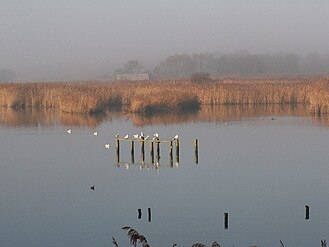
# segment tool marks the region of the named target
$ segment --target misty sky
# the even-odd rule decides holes
[[[241,50],[247,50],[253,53],[261,53],[292,52],[300,54],[329,52],[329,0],[136,0],[0,0],[0,67],[14,70],[17,75],[16,80],[62,80],[95,78],[122,66],[128,59],[137,59],[152,70],[152,62],[156,63],[170,55],[177,53],[218,52],[226,53]]]

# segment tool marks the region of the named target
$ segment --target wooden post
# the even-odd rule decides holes
[[[173,167],[173,142],[171,139],[169,148],[170,162],[170,166]]]
[[[156,156],[158,163],[160,159],[160,142],[159,138],[156,138],[156,144],[157,154]]]
[[[194,140],[194,144],[195,158],[195,163],[198,164],[198,139],[196,139]]]
[[[152,140],[150,143],[150,151],[151,163],[154,164],[154,143]]]
[[[134,163],[134,142],[132,139],[131,144],[131,162]]]
[[[179,161],[179,139],[176,139],[176,162],[178,165]]]
[[[148,208],[148,222],[151,222],[151,208]]]
[[[305,205],[305,219],[308,220],[309,218],[309,206],[307,205]]]
[[[117,137],[116,140],[116,154],[117,162],[119,165],[120,161],[120,141]]]
[[[144,164],[145,160],[145,146],[144,137],[141,137],[141,155],[142,161]]]
[[[228,213],[224,213],[224,229],[228,229],[229,221],[229,214]]]
[[[142,210],[140,209],[138,209],[138,219],[141,219],[142,215]]]
[[[321,247],[327,247],[327,243],[325,239],[323,240],[321,240]]]

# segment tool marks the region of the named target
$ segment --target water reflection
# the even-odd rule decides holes
[[[206,107],[195,113],[162,115],[162,126],[154,126],[139,129],[129,121],[137,119],[142,126],[156,124],[160,116],[141,116],[114,112],[99,116],[75,115],[44,111],[14,111],[10,109],[0,109],[0,124],[7,126],[49,126],[62,124],[95,127],[106,121],[113,121],[102,125],[96,138],[89,129],[86,136],[71,126],[64,129],[72,129],[72,135],[62,134],[62,126],[56,127],[46,135],[23,128],[13,134],[10,129],[2,128],[0,187],[5,188],[1,192],[0,235],[1,243],[5,246],[104,246],[109,243],[109,236],[118,236],[116,229],[125,225],[134,225],[150,237],[150,243],[160,247],[176,242],[180,246],[191,246],[193,242],[220,241],[221,246],[250,246],[257,241],[257,246],[279,246],[279,238],[288,246],[313,246],[326,236],[328,229],[328,158],[328,133],[326,129],[308,127],[311,117],[306,108],[262,107],[255,108],[230,106],[218,108]],[[117,133],[131,134],[141,130],[149,133],[160,132],[162,136],[170,138],[179,132],[181,156],[175,159],[176,151],[173,143],[173,158],[170,157],[170,143],[161,145],[161,163],[153,156],[157,153],[156,146],[145,145],[145,157],[141,156],[141,143],[136,139],[133,160],[131,154],[131,140],[125,140],[121,146],[121,162],[117,163],[113,136]],[[222,126],[222,123],[244,120],[252,117],[265,124],[241,124]],[[280,116],[306,116],[308,126],[296,125],[297,118],[280,118]],[[196,158],[193,143],[195,137],[199,138],[199,152]],[[313,117],[314,124],[325,125],[325,120]],[[140,220],[135,211],[141,208]],[[153,210],[148,214],[148,208]],[[12,244],[14,238],[17,243]]]
[[[110,115],[104,114],[91,115],[83,114],[75,114],[63,113],[57,110],[51,109],[47,110],[29,109],[17,109],[0,107],[0,125],[11,127],[50,127],[58,125],[71,126],[84,126],[88,127],[93,128],[97,126],[103,121],[107,120],[111,121],[114,116],[122,114],[113,111]]]
[[[264,105],[249,106],[233,105],[229,106],[202,106],[200,110],[192,111],[160,114],[146,115],[131,113],[126,113],[116,110],[112,110],[102,114],[77,114],[63,113],[54,109],[45,110],[31,109],[17,109],[0,107],[0,125],[11,127],[51,127],[57,125],[86,127],[95,128],[104,121],[123,120],[131,121],[135,127],[142,127],[156,125],[168,125],[186,123],[207,122],[223,124],[238,121],[249,118],[262,117],[270,117],[271,120],[276,120],[276,117],[290,116],[307,117],[312,117],[313,123],[322,126],[329,126],[329,116],[317,116],[311,115],[307,106],[303,105],[272,105],[268,106]],[[93,135],[97,135],[96,131]]]
[[[160,168],[175,168],[173,167],[179,168],[180,164],[176,162],[174,163],[170,162],[163,163],[157,162],[153,163],[149,162],[133,163],[129,162],[122,162],[116,163],[116,167],[125,169],[126,170],[134,169],[145,170],[154,170],[157,172],[158,172]]]

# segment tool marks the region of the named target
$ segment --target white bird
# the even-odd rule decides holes
[[[141,138],[144,137],[144,133],[142,131],[140,135]]]
[[[92,133],[94,134],[92,135],[97,136],[98,134],[98,132],[96,131]]]
[[[128,133],[125,137],[124,135],[124,139],[128,139],[129,137]]]
[[[71,129],[68,129],[67,132],[69,134],[71,134]]]
[[[180,137],[179,136],[177,133],[174,137],[174,140],[176,140]]]
[[[155,132],[154,137],[158,138],[160,136],[158,135],[160,134],[156,133]]]
[[[137,139],[139,138],[139,135],[138,134],[134,134],[134,138]]]
[[[117,134],[116,133],[115,138],[119,138],[119,134]]]
[[[109,149],[110,148],[110,144],[106,144],[104,145],[105,149]]]
[[[148,140],[149,136],[148,134],[145,138],[145,140]]]

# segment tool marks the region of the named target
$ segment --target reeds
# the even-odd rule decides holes
[[[125,226],[125,227],[121,228],[127,232],[128,239],[130,240],[130,245],[132,245],[136,247],[139,243],[142,247],[150,247],[144,235],[139,234],[135,229],[129,226]],[[207,246],[201,243],[196,243],[191,246],[193,247],[205,247]],[[114,237],[112,237],[112,243],[117,247],[119,247],[119,245]],[[220,246],[215,240],[210,247],[220,247]],[[177,246],[177,244],[173,244],[173,247]]]
[[[127,232],[128,239],[130,240],[130,244],[136,247],[139,243],[142,247],[150,247],[144,235],[139,234],[135,229],[129,226],[124,226],[126,227],[121,228]],[[193,247],[205,247],[207,246],[201,243],[196,243],[191,246]],[[325,247],[327,246],[327,242],[325,238],[324,240],[321,240],[321,247]],[[112,237],[112,243],[117,247],[119,247],[119,245],[114,237]],[[216,241],[214,241],[211,246],[212,247],[220,247],[219,243]],[[283,247],[285,246],[281,239],[280,241],[280,245]],[[173,247],[177,246],[176,242],[174,245],[173,243]],[[257,247],[256,245],[252,245],[251,247]]]
[[[145,237],[146,236],[144,236],[140,234],[134,229],[128,226],[124,226],[126,227],[121,228],[126,231],[129,239],[130,240],[130,244],[136,247],[138,243],[140,243],[142,247],[149,247],[149,245]],[[119,245],[114,237],[112,237],[112,243],[117,247],[119,247]]]
[[[111,107],[118,107],[128,112],[150,113],[155,112],[178,112],[185,109],[196,109],[202,105],[271,105],[276,104],[285,105],[304,104],[309,105],[310,111],[320,114],[329,112],[329,78],[324,78],[320,80],[310,79],[291,79],[284,80],[279,79],[227,80],[218,80],[213,82],[198,84],[188,81],[166,81],[122,82],[109,83],[93,82],[67,84],[63,83],[20,83],[0,84],[0,106],[16,108],[33,108],[46,109],[51,108],[58,109],[63,112],[76,113],[89,113],[102,112]]]

